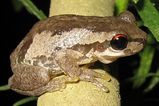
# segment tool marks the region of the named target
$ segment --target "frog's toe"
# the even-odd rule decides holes
[[[111,81],[111,75],[110,77],[109,73],[105,72],[103,73],[97,72],[93,69],[86,69],[83,71],[83,75],[88,76],[90,76],[92,78],[98,78],[103,79],[109,82]]]
[[[97,78],[100,78],[105,80],[109,82],[111,81],[111,78],[109,74],[107,73],[101,74],[103,73],[98,73]]]
[[[101,83],[97,81],[94,83],[98,88],[99,88],[105,92],[108,93],[110,92],[108,88]]]

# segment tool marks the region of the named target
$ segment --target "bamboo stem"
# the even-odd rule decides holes
[[[51,92],[53,93],[48,93],[44,94],[38,98],[38,106],[120,106],[120,102],[119,85],[118,81],[113,77],[110,74],[111,80],[110,82],[101,79],[97,79],[106,86],[111,91],[108,93],[106,93],[101,90],[92,84],[93,83],[81,81],[77,83],[71,84],[67,84],[67,87],[61,91]],[[114,0],[51,0],[50,9],[50,15],[48,16],[51,16],[63,14],[72,14],[88,16],[111,16],[113,15],[114,7]],[[105,73],[103,70],[96,70],[99,72]]]
[[[58,15],[63,14],[74,14],[88,16],[111,16],[113,15],[114,7],[114,0],[51,0],[50,9],[50,16]]]

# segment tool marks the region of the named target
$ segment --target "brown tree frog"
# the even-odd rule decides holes
[[[97,78],[101,78],[109,81],[110,77],[99,73],[94,71],[95,70],[84,66],[85,65],[90,64],[98,60],[106,64],[110,63],[116,60],[121,57],[132,55],[140,51],[144,47],[146,39],[146,33],[138,28],[135,22],[135,18],[132,13],[127,11],[116,17],[110,16],[105,17],[89,16],[65,15],[53,16],[45,20],[43,20],[35,24],[31,30],[12,53],[10,57],[11,61],[11,65],[13,72],[13,76],[9,80],[9,86],[14,90],[22,94],[27,95],[37,96],[42,94],[46,92],[50,92],[58,90],[65,87],[66,83],[74,83],[80,81],[87,81],[92,83],[105,92],[109,91],[106,86],[105,86],[98,81]],[[64,77],[59,77],[63,75]]]

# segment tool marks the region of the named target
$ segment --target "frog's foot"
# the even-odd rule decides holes
[[[62,75],[64,76],[60,76],[53,79],[47,84],[48,88],[47,87],[47,92],[61,91],[62,91],[66,88],[66,84],[69,83],[74,83],[79,81],[79,77],[73,77],[73,78],[68,76]]]
[[[96,72],[92,69],[88,69],[84,68],[83,71],[83,72],[80,76],[80,80],[88,81],[92,83],[99,88],[103,90],[103,91],[108,93],[109,91],[109,89],[104,85],[95,78],[100,78],[105,80],[109,82],[110,81],[111,81],[110,75],[107,73],[102,73],[104,74]]]
[[[66,84],[73,83],[75,83],[81,80],[85,81],[90,82],[105,92],[107,92],[108,94],[109,90],[105,85],[104,85],[95,78],[101,78],[105,80],[110,81],[110,79],[109,75],[96,72],[90,69],[86,69],[88,70],[84,70],[82,74],[78,77],[62,76],[58,77],[54,79],[52,79],[47,86],[48,86],[48,88],[46,87],[47,88],[47,92],[62,91],[66,88]]]

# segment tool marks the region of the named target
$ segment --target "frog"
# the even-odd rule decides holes
[[[137,26],[135,17],[130,11],[126,11],[117,16],[107,16],[103,17],[97,16],[85,16],[69,14],[59,15],[53,16],[46,19],[40,21],[36,23],[25,37],[10,55],[11,65],[12,70],[13,74],[9,79],[8,84],[11,89],[19,93],[24,95],[35,96],[39,96],[47,92],[53,92],[65,89],[67,84],[73,83],[77,83],[80,81],[85,81],[91,83],[101,90],[105,92],[109,92],[109,89],[97,79],[103,79],[109,82],[111,79],[110,75],[100,73],[89,67],[89,65],[97,61],[105,64],[109,64],[122,57],[129,56],[135,54],[143,49],[145,45],[147,36],[145,32],[143,31]]]

